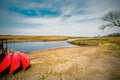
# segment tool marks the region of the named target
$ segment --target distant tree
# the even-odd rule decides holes
[[[102,30],[103,30],[107,27],[119,27],[120,29],[120,11],[111,11],[105,15],[101,18],[103,21],[107,21],[108,23],[100,26],[99,29]]]

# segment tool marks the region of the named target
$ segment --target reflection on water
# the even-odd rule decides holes
[[[57,41],[55,42],[29,42],[15,43],[8,43],[8,48],[14,50],[18,51],[29,52],[37,50],[42,50],[54,48],[65,47],[67,47],[76,46],[71,44],[69,43],[68,43],[65,41]]]

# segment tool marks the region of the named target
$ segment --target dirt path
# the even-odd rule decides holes
[[[14,80],[19,80],[17,79],[24,80],[119,80],[120,78],[120,59],[113,56],[107,55],[108,54],[103,55],[102,52],[100,55],[101,50],[99,47],[95,46],[87,47],[80,47],[64,48],[60,48],[47,50],[31,52],[32,53],[28,54],[29,58],[31,62],[31,68],[30,68],[26,71],[21,71],[17,73],[14,75],[7,75],[1,78],[1,79]]]

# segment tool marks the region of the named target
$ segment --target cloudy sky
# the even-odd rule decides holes
[[[107,28],[103,31],[101,31],[97,28],[105,22],[101,20],[101,17],[108,12],[113,10],[116,11],[120,10],[120,0],[0,0],[0,35],[43,35],[61,35],[84,36],[91,36],[102,35],[115,32],[120,32],[120,29],[116,28]]]

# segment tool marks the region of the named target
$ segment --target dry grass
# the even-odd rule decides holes
[[[120,45],[120,37],[103,37],[99,38],[93,38],[89,39],[79,40],[70,41],[69,43],[71,43],[77,45],[91,45],[89,46],[93,45],[97,45],[105,43],[115,43]]]
[[[105,43],[105,44],[98,46],[81,47],[65,48],[60,48],[47,50],[31,52],[32,53],[28,54],[29,58],[31,62],[31,68],[30,68],[26,71],[19,71],[18,73],[14,74],[7,74],[0,78],[2,80],[119,80],[120,78],[120,57],[118,56],[120,52],[120,46],[116,44]]]
[[[7,35],[9,36],[5,35],[0,35],[0,39],[8,39],[8,42],[25,42],[38,41],[58,41],[67,40],[69,38],[66,36],[13,36]]]

